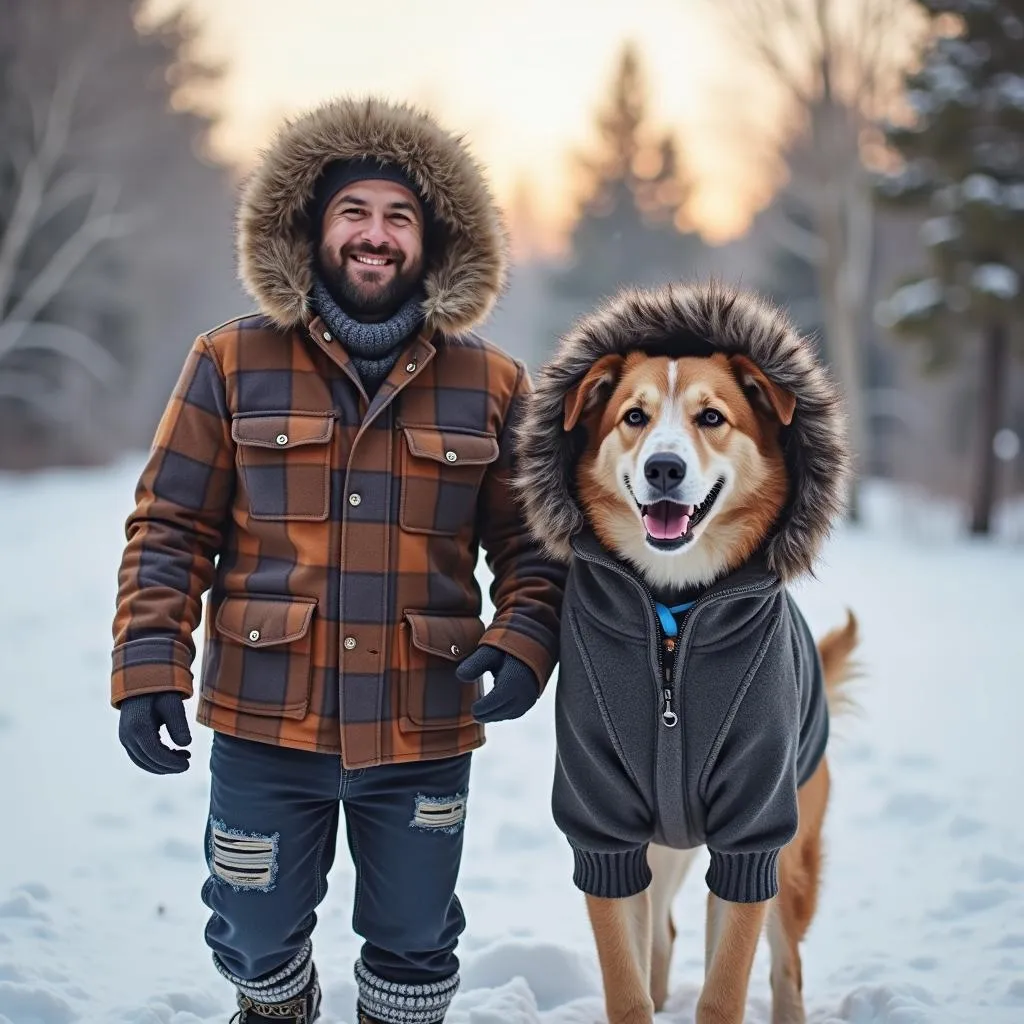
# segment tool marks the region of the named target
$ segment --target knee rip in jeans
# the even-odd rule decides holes
[[[274,888],[278,867],[279,832],[269,836],[246,832],[228,827],[224,822],[210,818],[210,841],[208,855],[211,874],[236,890],[251,890],[268,892]]]
[[[443,797],[436,797],[420,794],[416,796],[414,816],[410,824],[411,828],[454,834],[462,829],[466,813],[466,793]]]

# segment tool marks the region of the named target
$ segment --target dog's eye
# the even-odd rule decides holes
[[[643,427],[647,422],[647,416],[640,408],[633,408],[628,411],[624,418],[624,422],[629,425],[635,427]]]
[[[698,417],[698,422],[701,426],[710,427],[716,427],[726,422],[724,417],[717,409],[709,408],[702,411]]]

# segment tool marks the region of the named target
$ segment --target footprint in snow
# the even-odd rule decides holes
[[[1024,865],[1018,864],[1000,857],[991,855],[986,855],[981,858],[978,873],[979,881],[984,883],[998,881],[1016,883],[1024,881]]]
[[[0,918],[6,918],[46,922],[50,920],[49,916],[36,906],[36,902],[29,893],[22,891],[15,891],[11,898],[0,903]]]
[[[38,902],[48,902],[51,898],[51,893],[49,889],[45,884],[36,882],[25,882],[14,887],[13,892],[24,892]]]
[[[934,821],[948,809],[948,804],[935,798],[924,792],[908,792],[894,794],[886,803],[882,812],[885,817],[908,822],[917,825],[923,825]]]
[[[39,1021],[48,1024],[68,1024],[79,1017],[68,1002],[60,996],[44,989],[29,985],[6,982],[0,982],[0,1017],[5,1017],[13,1022]]]
[[[1000,887],[987,889],[963,890],[954,893],[948,905],[943,909],[931,912],[931,917],[935,919],[951,921],[996,907],[1013,899],[1015,894],[1009,889]]]
[[[962,815],[957,815],[951,822],[948,828],[948,834],[953,838],[959,838],[970,837],[986,830],[988,826],[983,822],[977,819]]]
[[[600,994],[600,982],[591,963],[581,955],[552,944],[503,941],[479,952],[462,968],[462,983],[466,990],[481,988],[493,989],[505,986],[517,978],[524,978],[539,1010],[544,1011],[571,1001]]]
[[[160,852],[165,858],[185,862],[191,862],[202,858],[203,854],[202,849],[194,843],[188,843],[175,839],[169,839],[160,846]]]

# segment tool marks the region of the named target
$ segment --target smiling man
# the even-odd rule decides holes
[[[239,219],[240,272],[260,311],[220,326],[196,340],[160,425],[128,522],[114,627],[112,701],[120,710],[119,737],[134,764],[157,775],[185,771],[189,753],[161,743],[161,726],[179,747],[191,742],[183,702],[192,692],[193,635],[209,590],[198,720],[213,729],[210,810],[204,841],[209,873],[201,895],[211,912],[205,935],[217,968],[238,990],[237,1024],[308,1024],[319,1015],[320,992],[311,939],[342,822],[356,871],[353,925],[364,941],[356,967],[360,1024],[433,1024],[442,1020],[459,983],[455,948],[466,923],[456,892],[468,802],[471,751],[484,741],[482,723],[519,717],[534,704],[555,662],[564,575],[528,534],[513,494],[513,436],[530,386],[525,367],[473,333],[500,293],[506,265],[503,227],[481,173],[462,143],[417,111],[373,100],[332,103],[284,127],[246,187]],[[492,570],[495,617],[485,628],[474,570],[481,547]],[[493,673],[494,687],[483,695],[484,672]]]
[[[411,181],[399,167],[369,158],[338,162],[328,167],[318,184],[312,208],[312,222],[319,238],[312,301],[354,360],[364,386],[374,390],[393,365],[396,350],[422,322],[424,251],[425,231],[429,214]]]

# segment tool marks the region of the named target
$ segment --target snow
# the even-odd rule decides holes
[[[987,263],[976,266],[971,276],[971,285],[975,290],[1006,301],[1012,300],[1019,294],[1020,280],[1019,276],[1015,270],[1003,264],[995,263]]]
[[[989,203],[994,205],[1000,203],[1002,194],[1000,185],[993,177],[979,173],[968,175],[961,184],[961,193],[964,199],[970,202]]]
[[[877,317],[880,324],[890,327],[907,321],[920,319],[927,316],[943,302],[943,289],[941,284],[936,278],[926,278],[903,286],[897,289],[889,299],[878,304]]]
[[[946,215],[928,219],[921,225],[920,236],[923,244],[929,247],[942,246],[959,238],[962,232],[960,225],[954,217]]]
[[[826,827],[828,854],[818,915],[804,947],[804,977],[810,1024],[920,1024],[951,1021],[996,1024],[1024,1021],[1024,818],[1021,807],[1024,634],[1024,547],[1006,540],[986,543],[955,539],[950,510],[932,501],[907,502],[884,487],[865,495],[870,529],[843,529],[827,549],[818,580],[798,587],[799,599],[816,633],[837,624],[847,604],[862,618],[866,674],[856,688],[860,712],[836,723],[830,754],[835,789]],[[232,1011],[231,993],[213,970],[202,936],[206,912],[198,896],[205,873],[201,839],[206,811],[209,732],[194,725],[192,768],[182,776],[159,778],[142,773],[122,754],[107,697],[111,615],[118,558],[138,464],[130,461],[111,470],[44,474],[27,480],[0,477],[5,586],[0,597],[0,662],[4,689],[0,712],[0,823],[0,1024],[225,1024]],[[449,1024],[598,1024],[604,1020],[596,962],[582,898],[572,887],[569,850],[550,820],[548,798],[553,758],[551,689],[526,719],[493,727],[475,763],[461,892],[470,923],[462,944],[463,982]],[[314,941],[326,991],[324,1024],[352,1024],[355,992],[350,970],[359,942],[350,932],[352,870],[340,851]],[[657,1024],[692,1023],[701,978],[705,859],[700,860],[675,905],[679,930],[671,1002]],[[768,1021],[767,951],[759,951],[746,1019],[756,1024]]]
[[[997,94],[1003,105],[1015,108],[1019,110],[1024,110],[1024,75],[1013,73],[1003,73],[996,82]]]

